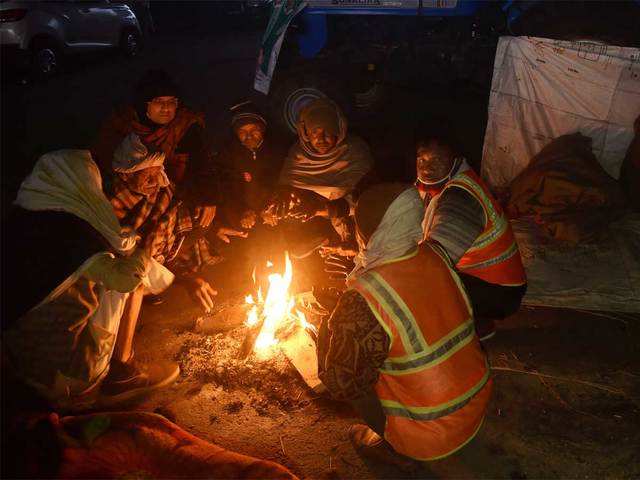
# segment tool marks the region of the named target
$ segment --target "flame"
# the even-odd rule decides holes
[[[277,344],[276,332],[285,322],[292,321],[304,328],[314,328],[307,321],[303,313],[296,309],[294,314],[295,298],[289,291],[293,276],[292,265],[287,251],[285,254],[285,273],[272,273],[268,275],[268,282],[269,286],[265,298],[260,288],[258,288],[256,300],[253,295],[247,295],[244,300],[251,307],[247,316],[246,325],[251,327],[257,325],[260,319],[265,318],[255,343],[254,351],[262,356],[267,355],[271,348]],[[268,261],[267,266],[273,266],[272,262]]]

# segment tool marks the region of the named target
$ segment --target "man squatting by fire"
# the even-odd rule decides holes
[[[476,334],[470,300],[444,249],[436,243],[428,240],[420,244],[423,236],[422,225],[424,211],[418,189],[400,184],[380,184],[363,191],[355,208],[356,234],[360,251],[356,259],[356,266],[347,279],[347,288],[330,317],[321,324],[317,347],[320,378],[333,397],[350,403],[367,425],[354,425],[349,433],[354,447],[363,454],[406,466],[410,460],[435,460],[452,454],[469,442],[477,433],[483,422],[492,387],[488,364]]]

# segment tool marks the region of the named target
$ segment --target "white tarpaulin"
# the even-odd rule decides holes
[[[523,301],[525,305],[575,308],[599,311],[640,313],[640,214],[628,214],[609,226],[597,242],[584,242],[574,246],[568,246],[549,240],[536,223],[534,218],[526,217],[515,220],[512,224],[527,274],[528,288]]]
[[[496,53],[482,163],[482,175],[493,187],[504,187],[529,164],[529,160],[554,138],[569,133],[579,132],[593,139],[593,151],[605,170],[617,179],[621,164],[633,135],[633,123],[640,113],[640,49],[607,45],[590,42],[573,42],[530,37],[500,37]]]

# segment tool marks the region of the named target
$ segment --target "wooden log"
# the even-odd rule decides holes
[[[281,343],[281,348],[287,357],[298,371],[307,385],[317,393],[323,393],[327,388],[323,385],[318,376],[318,362],[315,342],[313,340],[306,330],[298,327],[297,331]]]
[[[195,320],[194,331],[198,333],[212,334],[230,331],[241,326],[245,323],[250,306],[246,304],[237,304],[223,309],[213,314],[201,316]]]

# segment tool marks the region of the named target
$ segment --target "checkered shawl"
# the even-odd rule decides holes
[[[181,248],[187,235],[191,233],[195,234],[192,218],[188,208],[180,200],[175,197],[175,187],[172,183],[167,187],[159,189],[151,195],[145,195],[132,191],[120,177],[115,176],[110,201],[118,218],[123,226],[128,226],[136,230],[142,238],[142,243],[152,257],[162,264],[171,262],[171,269],[186,272],[194,272],[207,265],[211,265],[220,262],[220,256],[210,254],[208,242],[202,235],[195,239],[188,248]]]

